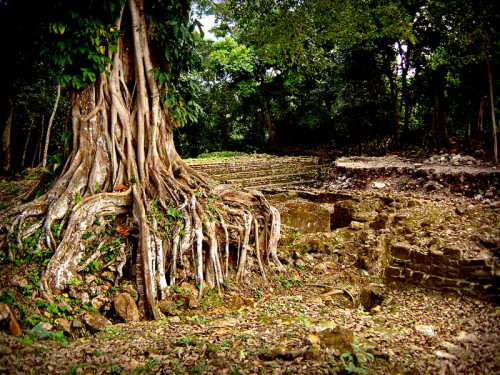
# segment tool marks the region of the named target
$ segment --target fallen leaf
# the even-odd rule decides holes
[[[129,230],[130,228],[118,225],[116,229],[116,232],[124,236],[128,236],[130,235]]]
[[[115,186],[115,191],[119,191],[126,190],[128,189],[128,185],[119,184]]]

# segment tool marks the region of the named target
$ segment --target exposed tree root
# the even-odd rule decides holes
[[[146,313],[156,319],[160,316],[155,301],[164,297],[168,286],[187,279],[196,280],[201,295],[205,286],[219,289],[234,267],[237,280],[244,281],[248,270],[248,258],[255,250],[260,270],[264,276],[264,265],[274,261],[278,270],[282,267],[277,254],[277,246],[280,235],[280,219],[278,211],[271,206],[260,192],[238,192],[216,184],[207,177],[196,172],[182,161],[174,147],[172,125],[168,112],[160,100],[160,90],[168,91],[166,84],[160,85],[154,78],[154,68],[146,33],[148,29],[141,0],[131,0],[126,3],[115,26],[124,32],[114,51],[107,54],[113,63],[108,66],[110,74],[102,73],[95,85],[73,93],[72,100],[73,151],[60,175],[46,194],[26,204],[13,207],[2,213],[0,229],[8,233],[10,242],[17,242],[19,248],[9,247],[9,255],[12,259],[23,254],[23,239],[35,238],[38,248],[55,252],[43,272],[41,293],[48,299],[65,289],[72,278],[87,269],[112,270],[120,279],[126,266],[135,274],[142,305]],[[118,223],[118,217],[132,217],[130,221]]]
[[[187,273],[187,277],[197,282],[201,295],[205,284],[220,291],[224,280],[231,277],[229,270],[234,266],[237,280],[244,281],[249,269],[247,259],[251,252],[256,257],[261,275],[266,276],[264,265],[267,259],[277,259],[277,239],[279,235],[279,215],[267,206],[264,197],[258,192],[247,193],[237,192],[223,186],[210,187],[199,183],[194,192],[183,189],[184,201],[179,201],[177,206],[164,206],[156,200],[148,199],[143,203],[134,198],[134,186],[122,192],[100,193],[88,196],[68,209],[63,217],[45,214],[45,208],[52,213],[60,211],[51,206],[60,204],[60,199],[54,199],[51,205],[47,203],[47,196],[11,210],[3,216],[16,218],[11,225],[3,225],[19,245],[17,256],[22,256],[23,239],[38,235],[38,245],[48,248],[55,243],[54,253],[43,274],[42,281],[42,295],[51,301],[54,293],[61,293],[71,280],[76,278],[95,261],[103,265],[100,271],[113,270],[119,280],[122,276],[126,262],[137,265],[137,283],[142,294],[144,305],[154,318],[160,318],[155,301],[164,298],[168,285],[174,285],[180,279],[178,275],[179,267]],[[138,232],[138,249],[136,259],[132,259],[132,251],[125,255],[125,244],[121,244],[117,257],[106,263],[102,261],[105,247],[110,240],[104,232],[115,224],[105,225],[120,215],[132,215],[136,222],[125,230]],[[54,228],[54,222],[60,223],[65,222],[64,228]],[[261,244],[265,244],[261,255]],[[59,237],[58,232],[65,233]],[[33,220],[40,217],[41,221]]]

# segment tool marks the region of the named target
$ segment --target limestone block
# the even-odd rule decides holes
[[[281,213],[282,224],[296,229],[301,233],[305,233],[326,232],[330,231],[330,218],[331,212],[319,205],[312,203],[291,203],[286,205],[287,211]]]
[[[456,246],[452,245],[446,247],[442,249],[443,253],[443,256],[446,261],[454,260],[458,260],[462,259],[462,249]]]
[[[399,242],[394,244],[393,244],[391,248],[391,255],[395,258],[403,260],[410,260],[412,257],[412,252],[410,244]]]
[[[411,282],[416,283],[420,283],[422,281],[425,274],[425,273],[418,271],[414,271],[411,276]]]
[[[441,252],[435,251],[429,251],[428,256],[427,254],[428,263],[431,264],[437,265],[441,265],[446,263],[445,258]]]
[[[432,275],[430,275],[427,279],[423,280],[426,285],[435,286],[440,286],[443,284],[444,280],[443,278],[438,276]]]
[[[392,267],[387,267],[385,270],[385,276],[388,278],[394,278],[398,279],[403,277],[402,274],[402,268],[398,267],[396,267],[390,266]]]
[[[475,258],[473,259],[463,259],[461,262],[462,267],[472,266],[473,267],[487,266],[487,260],[483,258]]]
[[[414,262],[418,264],[426,265],[430,264],[430,260],[427,254],[422,253],[417,251],[414,251],[412,257],[413,262]]]

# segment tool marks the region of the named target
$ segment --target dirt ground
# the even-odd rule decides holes
[[[500,209],[498,190],[492,189],[459,193],[450,182],[443,184],[438,173],[431,188],[428,179],[419,183],[385,172],[356,185],[354,176],[324,181],[327,191],[353,194],[359,202],[383,201],[375,210],[402,218],[395,224],[373,230],[369,220],[355,220],[348,227],[312,234],[302,234],[285,228],[280,248],[285,270],[269,269],[265,279],[255,264],[244,283],[226,282],[220,295],[213,289],[196,302],[183,298],[190,291],[172,287],[170,294],[177,306],[160,320],[151,322],[121,323],[110,313],[112,324],[93,334],[76,323],[87,311],[79,306],[70,305],[68,311],[34,303],[39,297],[35,289],[29,290],[12,281],[21,278],[31,280],[32,268],[3,262],[0,271],[1,302],[7,302],[20,322],[23,334],[17,337],[0,331],[0,373],[101,374],[350,374],[500,374],[500,306],[495,302],[401,284],[387,284],[379,266],[370,265],[370,250],[379,247],[382,237],[397,241],[406,241],[423,248],[446,243],[459,244],[464,250],[464,256],[472,258],[488,250],[498,260]],[[3,204],[7,205],[22,190],[27,181],[21,178],[0,183]],[[440,168],[453,168],[452,155],[439,155],[417,168],[438,164]],[[61,317],[72,323],[69,332],[63,335],[56,322]],[[495,172],[494,168],[474,159],[474,165],[460,164],[465,168],[480,168]],[[49,325],[37,332],[33,316],[43,316]],[[368,308],[364,292],[376,290],[373,305]],[[63,306],[72,299],[63,295],[59,305]],[[375,163],[390,166],[388,160],[374,159]]]

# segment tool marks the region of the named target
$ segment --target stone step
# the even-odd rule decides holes
[[[299,187],[309,187],[313,186],[318,183],[318,179],[303,179],[305,180],[286,182],[281,182],[269,184],[264,184],[260,185],[252,186],[252,188],[257,190],[268,189],[284,188],[289,189]]]
[[[290,168],[291,164],[293,166],[306,167],[323,166],[318,161],[309,159],[303,160],[291,159],[293,160],[281,161],[264,161],[247,163],[243,162],[218,163],[202,164],[192,164],[191,166],[193,169],[207,173],[211,175],[246,172],[251,172]]]
[[[228,180],[227,183],[234,184],[238,184],[245,187],[250,186],[264,185],[268,185],[272,183],[291,182],[299,182],[305,180],[311,180],[313,176],[300,173],[295,174],[291,173],[292,174],[286,174],[270,176],[259,177],[248,179],[240,179]]]
[[[210,160],[206,162],[203,160],[189,160],[188,164],[194,169],[209,175],[218,182],[226,183],[243,188],[263,188],[280,186],[284,187],[303,186],[310,186],[319,180],[321,175],[325,173],[330,166],[318,157],[298,156],[265,156],[239,157],[233,157],[215,161]]]
[[[213,177],[219,180],[224,181],[228,181],[240,179],[253,179],[258,177],[267,178],[271,176],[283,175],[287,174],[301,175],[299,174],[308,175],[312,175],[319,174],[324,166],[315,166],[307,165],[298,167],[290,166],[285,166],[281,168],[273,168],[251,171],[246,171],[230,173],[212,174]],[[290,173],[282,173],[284,172],[292,172]]]

